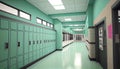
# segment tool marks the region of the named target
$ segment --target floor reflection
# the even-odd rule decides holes
[[[90,61],[88,58],[88,52],[86,48],[84,43],[82,42],[73,42],[75,43],[71,44],[63,49],[63,51],[57,51],[45,58],[36,63],[28,68],[29,69],[102,69],[100,65],[97,63],[93,61]]]

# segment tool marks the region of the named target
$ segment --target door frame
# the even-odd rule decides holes
[[[104,17],[104,18],[100,20],[96,25],[95,23],[95,38],[96,44],[95,45],[95,49],[96,53],[95,51],[96,59],[96,61],[99,62],[99,48],[98,45],[99,47],[99,43],[98,36],[99,38],[98,32],[98,28],[101,24],[105,24],[103,25],[105,30],[106,28],[106,17]],[[104,35],[106,36],[105,40],[106,38],[105,42],[106,48],[106,54],[105,52],[106,56],[106,69],[107,67],[107,31],[105,31]],[[103,32],[104,32],[104,31],[103,30]]]
[[[118,23],[118,15],[116,13],[120,4],[120,0],[117,0],[112,6],[112,20],[113,34],[113,65],[114,69],[119,69],[120,67],[118,63],[119,63],[118,60],[118,55],[117,51],[119,51],[115,48],[117,48],[116,45],[115,40],[115,36],[118,32],[118,28],[116,26],[118,25],[117,21]],[[114,18],[117,17],[116,19]],[[116,17],[116,15],[117,15],[117,16]]]

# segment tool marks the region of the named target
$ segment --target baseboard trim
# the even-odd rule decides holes
[[[56,49],[56,51],[62,51],[62,49]]]
[[[89,54],[88,57],[90,60],[91,61],[96,61],[96,59],[94,58],[90,58]]]
[[[73,43],[74,42],[72,42],[68,44],[63,47],[64,48]]]
[[[56,51],[55,49],[53,52],[51,52],[48,54],[32,62],[26,65],[19,69],[26,69],[35,63],[39,61],[48,56]]]

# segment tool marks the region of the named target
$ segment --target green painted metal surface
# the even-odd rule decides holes
[[[56,20],[54,20],[54,27],[56,31],[56,33],[57,37],[56,35],[57,40],[57,44],[55,45],[57,45],[57,49],[62,49],[62,23],[60,21]]]
[[[93,19],[95,20],[98,16],[103,10],[106,6],[110,0],[95,0],[94,9],[93,13],[94,12],[93,16],[95,17]]]
[[[70,16],[74,16],[78,15],[76,16],[82,15],[86,15],[86,12],[77,12],[73,13],[67,13],[55,14],[50,14],[49,16],[53,18],[57,17]]]

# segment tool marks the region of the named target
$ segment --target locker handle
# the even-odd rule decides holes
[[[31,41],[29,41],[29,45],[31,45]]]
[[[41,41],[40,39],[40,43],[41,45]]]
[[[37,39],[37,43],[38,45],[38,41]]]
[[[5,49],[8,49],[9,45],[7,41],[5,44]]]
[[[33,44],[35,44],[35,41],[33,41]]]
[[[18,42],[18,47],[20,47],[20,42]]]

